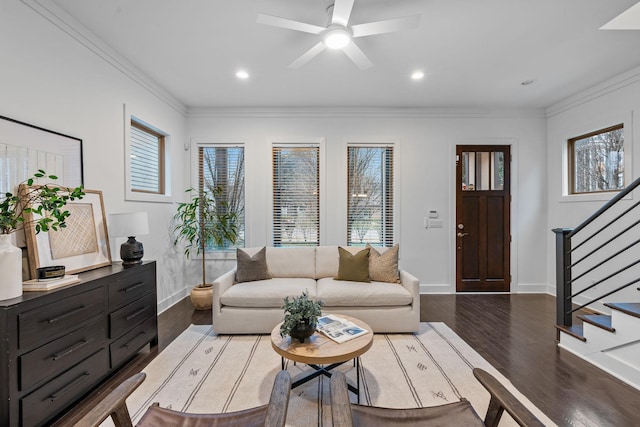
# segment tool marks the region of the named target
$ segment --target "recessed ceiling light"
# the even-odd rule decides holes
[[[423,78],[424,77],[424,73],[421,71],[416,71],[412,73],[411,78],[414,80],[419,80]]]
[[[240,79],[248,79],[249,77],[249,75],[247,71],[241,70],[237,72],[236,73],[236,77]]]
[[[531,80],[524,80],[526,81],[522,81],[521,84],[522,85],[524,86],[532,84],[535,81]]]

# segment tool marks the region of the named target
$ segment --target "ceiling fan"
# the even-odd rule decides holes
[[[301,67],[327,48],[340,49],[362,70],[372,67],[372,63],[352,39],[367,36],[395,32],[419,27],[420,15],[415,15],[355,25],[349,25],[349,20],[355,0],[335,0],[334,4],[330,5],[327,10],[330,17],[329,24],[324,27],[265,14],[258,14],[257,23],[309,33],[322,36],[322,40],[316,44],[289,65],[290,68],[297,68]]]

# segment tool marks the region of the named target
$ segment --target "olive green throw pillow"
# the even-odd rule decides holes
[[[251,256],[244,251],[238,248],[236,253],[237,259],[236,282],[245,282],[263,280],[272,278],[267,266],[266,255],[266,247],[262,247],[255,255]]]
[[[353,255],[349,252],[341,247],[338,247],[339,255],[339,260],[338,275],[333,279],[340,280],[362,282],[370,282],[369,275],[369,253],[371,251],[367,248]]]
[[[369,276],[371,281],[396,283],[400,283],[398,264],[399,243],[386,250],[383,254],[378,251],[367,243],[367,247],[370,248],[369,265]]]

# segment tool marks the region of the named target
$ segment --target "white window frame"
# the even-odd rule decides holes
[[[304,147],[315,146],[319,147],[319,197],[319,222],[320,226],[319,243],[320,246],[326,244],[326,230],[327,226],[326,211],[326,199],[327,197],[325,188],[326,176],[326,139],[323,137],[304,137],[300,138],[269,138],[268,150],[269,160],[269,194],[269,201],[268,206],[270,214],[267,226],[267,241],[273,245],[274,220],[273,215],[274,208],[273,203],[273,188],[272,149],[275,147]]]
[[[247,180],[248,173],[247,162],[247,146],[244,141],[236,141],[230,140],[227,142],[209,142],[197,141],[192,139],[190,145],[191,156],[190,157],[190,177],[191,187],[195,189],[199,188],[199,163],[198,155],[200,147],[240,147],[244,149],[245,191],[245,237],[244,246],[248,248],[249,236],[250,231],[249,226],[250,222],[248,218],[249,213],[247,209],[249,200],[247,198],[248,181]],[[204,253],[206,259],[219,260],[236,260],[236,249],[231,250],[218,250]],[[200,259],[202,254],[195,256],[194,254],[193,259]]]
[[[348,213],[347,192],[348,166],[347,162],[348,156],[348,148],[360,146],[365,147],[393,147],[394,154],[393,165],[393,238],[394,244],[399,242],[401,234],[400,212],[401,200],[401,180],[400,169],[401,171],[400,158],[401,144],[399,139],[359,138],[351,138],[343,140],[343,154],[342,158],[343,164],[343,180],[344,184],[343,195],[344,205],[342,219],[343,223],[341,231],[345,245],[348,240],[347,232],[348,224]]]
[[[125,200],[130,201],[172,203],[171,174],[171,136],[165,132],[145,121],[140,119],[138,115],[133,115],[125,104],[124,113],[124,142],[125,186]],[[164,181],[164,193],[160,194],[140,192],[131,190],[131,124],[132,120],[164,136],[164,169],[163,173]]]

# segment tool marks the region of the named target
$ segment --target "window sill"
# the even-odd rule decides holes
[[[561,198],[560,202],[566,203],[581,202],[605,202],[610,200],[618,194],[618,191],[611,192],[595,193],[586,194],[564,195]],[[632,194],[629,194],[622,199],[627,200],[633,200]]]

